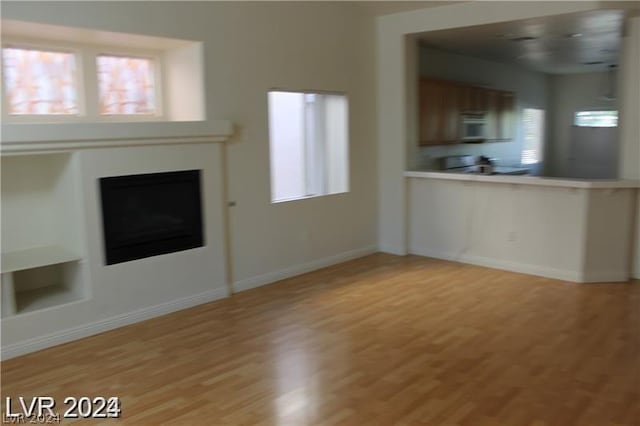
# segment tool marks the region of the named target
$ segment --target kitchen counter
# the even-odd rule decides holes
[[[636,200],[640,182],[624,180],[591,180],[502,175],[486,175],[433,171],[405,171],[408,209],[407,249],[409,253],[576,282],[616,282],[629,280],[631,271],[630,263]]]
[[[598,180],[578,179],[558,178],[534,176],[508,175],[482,175],[480,174],[417,170],[419,171],[405,171],[404,176],[410,178],[440,179],[445,180],[468,181],[505,184],[528,185],[533,185],[551,187],[594,189],[633,188],[640,188],[640,181],[634,180]]]

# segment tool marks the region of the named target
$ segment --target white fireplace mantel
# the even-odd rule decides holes
[[[215,143],[226,142],[233,134],[233,124],[229,121],[219,120],[201,121],[121,122],[87,123],[31,123],[3,124],[0,151],[2,155],[72,151],[81,149],[130,146],[191,144],[202,143]]]

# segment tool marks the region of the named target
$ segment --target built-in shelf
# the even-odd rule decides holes
[[[1,316],[5,318],[24,313],[66,304],[84,299],[88,293],[83,275],[84,258],[79,227],[82,213],[77,161],[75,153],[51,153],[34,155],[0,156],[2,180],[1,208],[2,250],[0,261],[0,292]]]
[[[8,317],[14,315],[60,305],[83,299],[84,295],[80,271],[81,265],[80,258],[67,250],[54,246],[45,248],[26,250],[12,253],[6,272],[3,265],[1,293],[2,303],[2,317]],[[10,253],[5,253],[3,257],[3,264],[5,258]]]
[[[24,313],[61,305],[83,299],[77,292],[70,288],[65,287],[61,285],[53,285],[51,286],[16,293],[16,313]]]
[[[82,258],[64,247],[54,245],[46,246],[33,248],[17,251],[2,253],[1,264],[0,268],[2,273],[12,272],[41,267],[51,265],[79,260]]]

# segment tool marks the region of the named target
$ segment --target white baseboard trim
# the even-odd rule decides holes
[[[227,288],[219,288],[198,294],[130,312],[69,329],[11,344],[2,347],[0,354],[0,359],[5,360],[36,351],[83,338],[128,325],[181,310],[227,297],[228,293]]]
[[[578,282],[583,282],[583,273],[576,271],[559,269],[508,261],[497,259],[471,255],[440,252],[420,247],[410,247],[410,253],[422,256],[465,263],[497,269],[526,274],[567,281]]]
[[[374,245],[364,247],[344,252],[302,264],[271,272],[257,276],[237,281],[233,283],[234,292],[238,292],[247,290],[273,283],[277,281],[316,270],[325,267],[361,257],[377,252],[377,247]]]
[[[598,270],[594,271],[588,271],[584,273],[581,282],[589,283],[610,282],[626,282],[631,278],[628,273],[625,273],[625,271],[615,270]]]
[[[385,253],[402,256],[406,256],[408,253],[407,249],[405,247],[393,246],[384,244],[380,244],[378,248],[379,253],[380,252]]]

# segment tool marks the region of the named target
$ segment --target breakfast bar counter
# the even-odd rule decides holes
[[[420,170],[416,171],[407,171],[404,175],[409,178],[419,178],[448,180],[482,182],[505,184],[530,185],[554,187],[596,189],[617,188],[640,188],[640,181],[634,180],[582,179],[532,176],[526,175],[508,175],[504,174],[496,175],[486,175],[474,173],[466,173],[446,172],[431,170]]]
[[[639,182],[626,180],[593,180],[501,175],[491,175],[430,171],[406,171],[405,176],[408,201],[408,251],[414,254],[474,264],[576,282],[612,282],[627,281],[631,274],[631,250]]]

